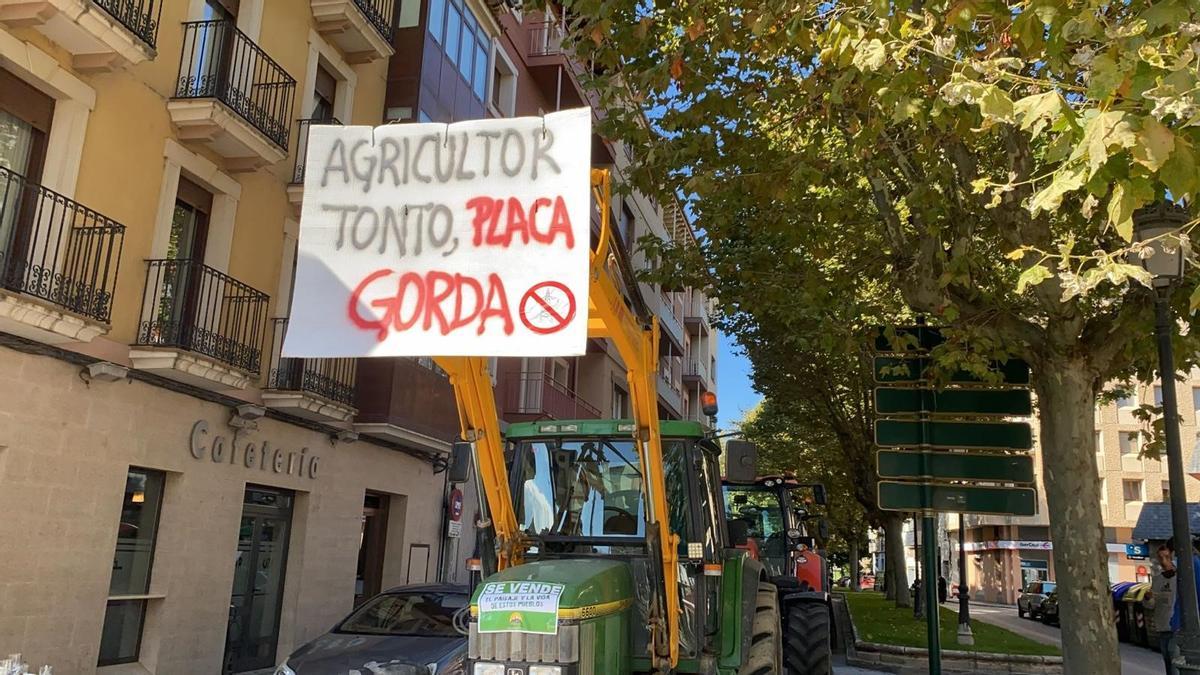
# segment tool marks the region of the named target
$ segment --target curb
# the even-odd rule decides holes
[[[925,673],[928,668],[928,649],[876,643],[861,640],[844,597],[834,596],[835,619],[841,631],[843,624],[847,628],[841,634],[846,637],[845,642],[846,662],[850,665],[896,673]],[[1003,654],[954,650],[942,650],[943,671],[951,673],[1002,673],[1034,675],[1058,675],[1064,673],[1062,656],[1050,656]]]

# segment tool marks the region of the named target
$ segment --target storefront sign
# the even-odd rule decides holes
[[[282,355],[290,357],[444,356],[578,356],[586,351],[591,197],[591,112],[583,107],[535,117],[378,126],[313,126],[309,132],[294,298]]]
[[[1001,540],[997,541],[975,542],[969,542],[965,544],[965,550],[969,552],[979,552],[989,550],[1052,550],[1052,542],[1046,541],[1022,541]]]
[[[493,582],[485,584],[478,601],[479,617],[479,632],[484,633],[512,632],[553,635],[557,633],[559,601],[565,584],[532,582]]]
[[[257,443],[253,441],[238,442],[237,436],[229,437],[209,433],[209,423],[205,420],[199,420],[193,425],[190,436],[190,453],[197,460],[207,459],[219,464],[241,465],[248,469],[256,469],[261,471],[312,479],[316,479],[320,458],[316,454],[310,455],[307,446],[295,451],[290,451],[275,447],[265,440]]]
[[[1134,543],[1125,544],[1125,551],[1127,559],[1132,560],[1146,560],[1149,556],[1149,545],[1144,543],[1140,544]]]

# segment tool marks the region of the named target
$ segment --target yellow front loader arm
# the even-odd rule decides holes
[[[593,194],[601,213],[601,232],[598,246],[590,257],[588,337],[611,339],[626,366],[635,431],[634,438],[640,460],[646,509],[648,554],[661,558],[661,573],[650,616],[652,658],[657,671],[672,668],[678,663],[679,620],[678,557],[679,536],[670,531],[655,379],[658,350],[657,319],[641,320],[629,309],[615,279],[620,273],[610,270],[610,243],[611,181],[609,171],[593,169],[591,179]],[[522,563],[526,545],[516,518],[508,481],[493,388],[484,357],[437,357],[436,362],[448,372],[456,394],[463,439],[475,443],[479,471],[496,538],[499,569]]]

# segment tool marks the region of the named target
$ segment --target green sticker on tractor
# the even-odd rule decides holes
[[[497,633],[510,632],[552,635],[557,634],[559,601],[564,589],[565,584],[534,582],[491,582],[485,584],[478,598],[478,628],[480,633]]]

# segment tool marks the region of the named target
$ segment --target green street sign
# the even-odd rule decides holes
[[[1030,391],[1023,389],[952,389],[936,390],[924,388],[897,388],[881,387],[875,389],[875,405],[877,414],[890,415],[923,413],[966,415],[1008,415],[1023,416],[1032,414],[1032,399]]]
[[[884,510],[905,511],[936,511],[999,515],[1033,516],[1036,509],[1036,492],[1033,488],[1021,487],[994,487],[967,485],[948,485],[882,481],[877,484],[877,494],[879,507]]]
[[[921,452],[890,450],[878,450],[877,455],[877,473],[882,478],[928,478],[950,480],[968,480],[1016,483],[1034,483],[1033,459],[1031,455],[963,453],[940,451],[925,451]]]
[[[1032,434],[1029,424],[1009,422],[977,422],[894,420],[875,420],[875,443],[880,446],[902,448],[979,449],[1004,449],[1027,450],[1032,448]]]
[[[888,327],[877,327],[872,329],[875,351],[880,352],[899,352],[928,351],[944,342],[944,338],[939,328],[928,326],[898,326],[893,328],[894,338],[890,340],[887,334]]]
[[[921,383],[930,380],[927,374],[932,364],[932,359],[925,357],[875,356],[873,366],[874,376],[876,383]],[[993,362],[990,367],[1000,378],[1000,383],[1016,385],[1028,385],[1030,381],[1030,371],[1027,363],[1017,358],[1002,362]],[[961,370],[950,375],[949,382],[954,383],[989,383],[982,378],[972,373]]]

